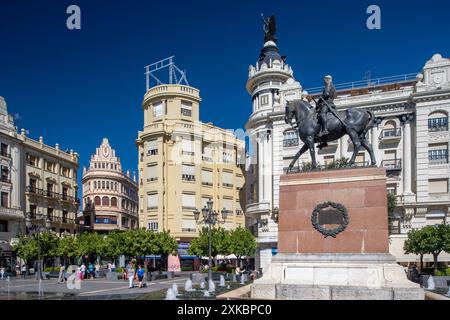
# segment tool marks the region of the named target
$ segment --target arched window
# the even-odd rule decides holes
[[[383,138],[392,137],[398,137],[402,134],[401,133],[400,129],[397,129],[397,125],[395,121],[393,120],[390,120],[386,121],[383,127],[382,136]]]
[[[100,206],[101,204],[101,200],[99,196],[96,196],[94,199],[94,203],[96,206]]]
[[[105,189],[105,181],[102,181],[102,189]]]
[[[121,204],[121,209],[125,209],[125,199],[122,199]]]
[[[432,113],[431,113],[428,118],[428,127],[429,131],[448,131],[448,115],[446,112],[442,111],[436,111]]]
[[[106,189],[109,189],[109,181],[106,181]]]
[[[97,184],[95,180],[94,182],[94,189],[98,188],[97,187]]]
[[[117,198],[116,197],[112,197],[111,200],[111,206],[113,207],[117,207]]]
[[[109,198],[106,196],[105,195],[102,199],[102,206],[109,206]]]

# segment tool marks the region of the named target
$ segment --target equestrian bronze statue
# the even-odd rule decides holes
[[[367,141],[366,136],[367,132],[373,127],[375,119],[373,112],[368,110],[363,110],[351,108],[345,111],[346,115],[342,120],[337,113],[334,103],[335,89],[330,75],[325,78],[325,88],[315,108],[308,101],[300,100],[296,100],[287,102],[285,110],[285,122],[294,126],[298,132],[299,139],[304,143],[291,162],[287,171],[289,173],[300,156],[308,150],[310,151],[311,160],[313,169],[317,167],[317,163],[315,155],[315,143],[319,143],[319,148],[327,146],[327,142],[333,141],[339,139],[348,134],[354,146],[352,156],[349,162],[349,166],[353,166],[357,155],[361,147],[365,148],[369,153],[371,160],[371,165],[376,165],[376,161],[371,144]],[[294,118],[294,124],[291,123]]]

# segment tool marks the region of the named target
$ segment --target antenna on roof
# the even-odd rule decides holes
[[[146,90],[148,91],[150,88],[150,77],[156,81],[156,85],[161,85],[165,83],[157,77],[155,73],[162,69],[168,68],[168,76],[169,74],[168,80],[168,84],[182,84],[189,85],[186,76],[186,71],[182,71],[175,65],[174,60],[175,55],[161,60],[151,64],[145,67],[146,83]]]
[[[367,85],[370,86],[371,84],[371,70],[367,70],[369,71],[366,71],[364,76],[363,79],[364,80],[368,81],[367,82]]]

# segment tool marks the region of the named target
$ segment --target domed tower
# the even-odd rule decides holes
[[[286,57],[281,55],[274,36],[275,30],[275,20],[273,16],[265,21],[265,42],[255,66],[250,66],[246,88],[252,99],[252,112],[246,124],[246,128],[250,141],[246,183],[248,187],[247,192],[247,197],[246,215],[253,220],[253,229],[257,237],[258,246],[256,256],[256,267],[264,270],[271,260],[272,255],[276,253],[277,247],[277,224],[275,216],[279,205],[278,200],[279,178],[283,171],[283,133],[288,127],[284,121],[284,109],[286,100],[301,98],[301,85],[293,79],[293,69],[286,63]]]

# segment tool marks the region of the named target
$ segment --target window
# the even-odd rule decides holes
[[[100,206],[101,204],[101,200],[99,196],[97,196],[94,198],[94,202],[95,206]]]
[[[5,157],[10,157],[9,153],[8,152],[8,145],[3,143],[1,143],[0,148],[0,154]]]
[[[448,129],[448,117],[446,113],[442,112],[435,112],[429,116],[428,123],[428,127],[429,131],[447,131]]]
[[[26,158],[27,156],[27,164],[37,167],[38,167],[39,159],[38,157],[31,155],[27,153]]]
[[[117,224],[117,217],[111,216],[96,216],[95,221],[96,224]]]
[[[213,162],[213,148],[211,147],[204,147],[202,156],[202,160],[208,162]]]
[[[163,103],[164,102],[160,101],[153,104],[153,117],[161,117],[164,113]]]
[[[106,189],[110,190],[109,189],[109,181],[106,181]]]
[[[193,116],[192,115],[192,104],[191,102],[183,101],[181,103],[181,115],[189,117]]]
[[[10,182],[9,177],[9,168],[7,166],[3,166],[2,164],[0,171],[1,171],[0,180],[3,182],[9,183]]]
[[[107,196],[103,196],[105,197],[102,197],[102,206],[109,206],[109,198]]]
[[[29,181],[29,190],[27,191],[34,193],[38,190],[36,190],[37,186],[37,182],[36,179],[32,178],[30,178]]]
[[[62,165],[61,170],[61,174],[66,177],[70,177],[70,169],[66,167],[63,167]]]
[[[244,186],[244,177],[239,175],[237,176],[236,177],[236,189],[238,190],[242,190]]]
[[[62,187],[62,198],[63,200],[67,200],[68,198],[68,188],[66,187]]]
[[[152,194],[148,194],[147,197],[147,210],[151,210],[159,208],[158,207],[158,194],[156,193]]]
[[[232,153],[228,152],[223,152],[222,157],[224,163],[232,163]]]
[[[194,156],[195,154],[194,149],[194,143],[192,140],[183,138],[182,141],[182,155]]]
[[[112,197],[111,200],[111,206],[113,207],[117,207],[117,198],[116,197]]]
[[[68,218],[67,220],[68,216],[68,211],[64,210],[62,212],[62,222],[64,223],[68,223]]]
[[[52,187],[54,187],[53,183],[47,183],[47,195],[48,197],[52,197],[53,196],[53,192],[54,188]]]
[[[98,182],[94,181],[94,190],[97,189],[97,183]]]
[[[240,201],[238,199],[235,203],[236,213],[236,215],[242,215],[243,213]]]
[[[223,201],[223,208],[221,208],[221,210],[224,209],[229,213],[227,214],[232,214],[233,210],[233,200],[229,198],[224,198]]]
[[[102,189],[105,189],[105,181],[102,181]]]
[[[46,161],[46,169],[47,171],[55,173],[56,168],[56,164],[55,163],[50,161]]]
[[[196,208],[195,203],[195,194],[182,193],[182,208],[185,209],[194,209]]]
[[[53,212],[54,214],[54,209],[52,208],[47,208],[47,219],[51,221],[53,221],[53,216],[54,218]]]
[[[291,147],[298,146],[299,142],[298,135],[296,131],[288,131],[284,133],[283,138],[283,146],[286,147]]]
[[[182,180],[185,181],[189,181],[194,182],[195,180],[195,166],[193,165],[189,165],[183,164],[182,167]]]
[[[0,232],[8,232],[8,221],[4,220],[0,220]]]
[[[151,156],[154,155],[158,155],[158,150],[157,141],[155,138],[154,140],[150,140],[148,144],[148,151],[147,155]]]
[[[148,225],[148,230],[149,230],[153,231],[158,232],[158,222],[149,222]]]
[[[397,137],[399,137],[401,134],[401,129],[397,129],[396,126],[396,122],[392,120],[388,120],[384,125],[382,133],[382,138]]]
[[[195,232],[196,230],[196,224],[195,220],[191,219],[183,219],[182,222],[182,232]]]
[[[431,179],[433,180],[429,180],[429,192],[430,194],[441,193],[448,193],[448,179]]]
[[[151,182],[159,180],[158,179],[158,175],[157,168],[158,168],[157,164],[155,164],[147,167],[146,173],[147,177],[147,182]]]
[[[213,172],[208,170],[202,170],[202,185],[211,186],[213,185]]]
[[[223,171],[222,180],[223,178],[222,184],[223,186],[228,187],[233,187],[233,173],[231,172]]]
[[[267,94],[263,95],[260,98],[260,102],[261,106],[265,106],[269,105],[269,95]]]
[[[1,192],[1,207],[8,207],[8,202],[9,194],[6,192]]]
[[[435,144],[429,145],[428,158],[430,162],[434,164],[439,163],[447,163],[448,161],[448,146],[445,142],[444,144]]]

